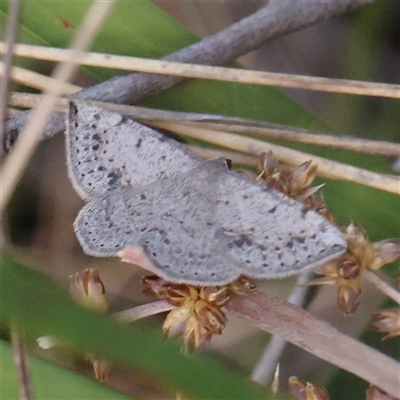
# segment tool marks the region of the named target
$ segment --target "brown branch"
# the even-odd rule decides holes
[[[281,336],[273,335],[267,346],[264,350],[253,371],[251,377],[252,380],[262,385],[266,385],[273,381],[275,372],[279,366],[279,362],[285,349],[287,346],[287,341]],[[311,280],[312,272],[308,272],[299,275],[296,282],[295,286],[287,300],[290,303],[302,308],[306,302],[306,297],[309,292],[310,287],[304,287],[303,285]]]
[[[261,292],[257,290],[246,296],[236,297],[227,305],[227,309],[239,317],[246,319],[263,330],[282,337],[286,340],[324,360],[356,375],[368,382],[382,389],[391,395],[397,397],[399,388],[399,372],[400,364],[393,359],[362,343],[341,333],[325,322],[319,320],[307,312],[298,307],[267,293]]]
[[[162,59],[169,61],[188,62],[206,65],[223,65],[255,49],[268,40],[279,36],[308,26],[314,23],[346,12],[357,8],[365,4],[373,2],[373,0],[340,0],[334,1],[316,0],[311,2],[272,1],[255,13],[230,26],[224,30],[206,38],[197,43],[173,53]],[[116,77],[91,87],[71,96],[78,99],[133,104],[150,95],[166,89],[182,81],[182,78],[162,75],[156,75],[139,73]],[[7,135],[4,151],[8,151],[18,136],[30,113],[24,112],[13,117],[8,121],[7,130]],[[64,126],[62,114],[54,114],[44,131],[44,135],[49,136],[63,130]]]

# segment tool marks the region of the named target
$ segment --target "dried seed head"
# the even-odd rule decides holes
[[[165,295],[163,286],[165,282],[164,279],[161,278],[155,275],[149,275],[151,276],[146,276],[141,279],[141,291],[145,294],[149,296],[154,297],[158,299],[164,299]]]
[[[227,319],[225,314],[220,307],[212,304],[206,301],[201,299],[195,303],[194,307],[194,311],[196,315],[198,323],[207,331],[211,333],[220,335],[227,322]]]
[[[192,344],[196,349],[203,349],[206,345],[210,343],[213,333],[208,331],[201,325],[193,314],[187,319],[186,327],[183,333],[183,339],[184,345],[186,349]]]
[[[165,295],[164,299],[169,302],[169,303],[178,307],[183,306],[188,302],[195,301],[199,300],[199,294],[198,290],[194,287],[190,285],[180,284],[164,284],[165,291]]]
[[[199,292],[199,296],[201,300],[202,299],[219,306],[220,307],[225,306],[230,300],[230,294],[231,294],[228,288],[228,286],[222,286],[218,287],[202,287]]]
[[[102,359],[96,359],[92,361],[95,374],[97,380],[101,382],[106,382],[109,378],[111,374],[111,369],[109,365],[106,360]]]
[[[388,394],[382,390],[376,387],[377,386],[370,385],[366,392],[366,400],[399,400],[394,397]]]
[[[309,282],[309,285],[322,284],[338,284],[337,301],[340,310],[344,312],[347,315],[353,313],[359,306],[361,298],[361,268],[355,256],[349,253],[345,253],[341,258],[332,261],[328,263],[320,270],[315,272],[319,274],[324,275],[324,277]]]
[[[69,288],[72,298],[80,305],[92,311],[104,313],[108,310],[108,302],[104,285],[100,278],[99,271],[95,268],[89,268],[91,269],[86,269],[82,272],[78,272],[74,275],[70,277],[70,284]]]
[[[297,400],[304,400],[306,399],[305,394],[306,382],[297,378],[296,376],[291,376],[288,381],[290,392],[295,398]]]
[[[96,379],[101,382],[106,382],[109,378],[111,374],[111,368],[107,361],[104,359],[97,359],[95,355],[91,353],[87,353],[85,356],[85,359],[92,363]]]
[[[291,193],[300,195],[304,190],[307,190],[312,183],[316,175],[317,167],[316,165],[312,165],[312,161],[309,160],[298,167],[290,176],[290,189]]]
[[[322,192],[317,192],[319,193],[315,193],[307,199],[305,200],[305,204],[323,216],[331,222],[335,224],[336,223],[335,219],[332,214],[327,208]]]
[[[279,163],[270,150],[270,152],[266,153],[261,153],[258,160],[258,170],[260,171],[259,180],[262,180],[265,184],[282,192],[288,195],[289,189],[289,178],[288,174],[283,171]]]
[[[169,336],[175,337],[178,336],[184,332],[186,322],[190,316],[193,312],[195,302],[194,300],[190,301],[189,299],[185,304],[174,309],[169,312],[163,324],[163,331],[168,332]]]
[[[342,285],[338,287],[337,301],[339,308],[344,314],[349,315],[355,312],[359,305],[361,300],[361,288],[359,292],[357,292],[351,287]]]
[[[321,386],[313,384],[309,382],[304,381],[294,376],[289,378],[288,384],[289,382],[290,393],[298,400],[330,400],[328,393],[325,388]]]
[[[235,281],[228,285],[212,287],[197,287],[185,284],[176,284],[168,282],[163,279],[156,276],[147,276],[142,279],[142,292],[158,299],[164,300],[177,307],[169,312],[163,325],[163,330],[173,337],[183,335],[183,339],[185,346],[192,344],[197,348],[201,348],[210,342],[213,334],[221,334],[227,322],[227,318],[221,307],[225,306],[230,300],[232,294],[243,294],[252,290],[255,286],[246,277],[240,277]]]
[[[339,265],[338,266],[337,271],[338,269],[338,276],[345,280],[354,280],[360,276],[361,270],[361,266],[355,256],[351,254],[350,253],[343,262]]]
[[[253,291],[256,287],[257,286],[246,277],[242,275],[239,278],[232,282],[228,284],[228,289],[234,294],[239,295],[243,295]]]
[[[262,181],[267,185],[276,189],[315,210],[328,219],[334,222],[334,218],[327,209],[322,195],[316,193],[323,185],[315,187],[311,186],[316,175],[317,165],[312,165],[312,161],[308,161],[302,164],[292,172],[283,168],[276,159],[271,152],[267,153],[262,153],[259,157],[257,166],[260,173],[257,179]]]
[[[387,332],[387,335],[381,339],[384,340],[400,335],[400,307],[394,307],[386,309],[373,313],[371,316],[372,325],[380,332]]]
[[[198,292],[196,288],[190,285],[182,284],[176,284],[168,282],[161,278],[155,275],[143,277],[141,281],[142,292],[157,299],[164,300],[177,307],[184,305],[188,300],[197,300],[198,296]]]
[[[369,268],[372,270],[376,270],[380,268],[384,265],[396,261],[400,256],[400,239],[396,238],[392,238],[394,239],[389,239],[374,243],[373,242],[374,259]]]
[[[257,162],[257,168],[263,175],[264,173],[266,177],[274,176],[272,175],[276,174],[280,173],[281,169],[280,165],[278,161],[273,155],[274,154],[270,151],[267,153],[264,152],[259,155]],[[265,177],[262,178],[265,179]]]
[[[390,239],[375,243],[371,243],[365,231],[360,227],[351,222],[346,228],[342,228],[346,238],[348,246],[347,252],[340,257],[327,263],[324,267],[315,273],[325,276],[308,283],[311,284],[329,284],[336,283],[338,286],[338,294],[337,299],[339,307],[345,314],[351,314],[357,309],[360,303],[361,296],[362,274],[368,272],[381,268],[385,264],[393,261],[400,257],[400,239]]]
[[[345,236],[347,241],[348,247],[348,251],[356,257],[363,268],[368,268],[372,263],[375,256],[372,244],[369,240],[365,230],[358,226],[352,223],[345,229]]]
[[[279,393],[278,392],[279,388],[280,374],[280,364],[278,363],[275,371],[273,381],[271,385],[271,390],[273,394]]]

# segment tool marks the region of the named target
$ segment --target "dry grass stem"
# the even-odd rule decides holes
[[[267,293],[256,290],[246,296],[234,297],[226,308],[239,317],[248,320],[253,324],[266,331],[281,337],[299,347],[330,363],[339,367],[379,387],[394,396],[398,396],[399,380],[398,381],[400,364],[393,359],[366,345],[340,332],[330,325],[316,318],[302,309]]]
[[[277,394],[279,390],[280,378],[280,365],[278,362],[276,369],[274,373],[274,377],[271,386],[272,393]]]
[[[208,159],[224,158],[232,161],[235,166],[240,165],[256,167],[257,163],[257,157],[252,155],[243,154],[241,153],[228,151],[224,150],[214,149],[192,145],[187,145],[187,147],[197,154],[203,158]]]
[[[398,304],[400,305],[400,292],[393,287],[382,279],[377,276],[376,273],[372,272],[368,272],[363,274],[364,277],[371,283],[387,296],[389,297]]]
[[[207,65],[224,65],[257,48],[268,40],[308,26],[318,21],[342,14],[372,2],[374,0],[343,0],[339,2],[327,2],[323,0],[319,0],[310,3],[298,2],[270,2],[252,14],[229,26],[225,29],[205,38],[200,41],[166,56],[164,60]],[[144,98],[175,85],[185,79],[177,76],[139,73],[118,76],[85,89],[78,93],[73,95],[74,98],[92,100],[101,99],[102,101],[134,104]],[[8,152],[18,137],[29,116],[28,111],[8,119],[5,144],[3,151]],[[46,126],[45,133],[50,136],[62,130],[63,116],[59,114],[52,117]]]
[[[143,121],[150,122],[154,125],[162,128],[169,129],[177,133],[242,152],[258,155],[262,152],[267,152],[271,150],[277,157],[281,161],[293,166],[301,164],[311,159],[318,165],[318,174],[323,177],[335,179],[343,179],[373,187],[393,193],[399,194],[400,188],[400,179],[394,175],[381,174],[319,157],[255,139],[218,130],[210,130],[195,126],[186,122],[178,124],[173,122],[151,120],[148,115],[153,110],[146,110],[147,116],[145,119],[135,118]],[[25,106],[33,106],[37,100],[38,95],[34,95],[13,93],[11,97],[10,103],[14,105]],[[112,111],[132,113],[132,110],[137,110],[137,107],[114,105],[98,102],[91,102]],[[254,165],[253,159],[247,157],[236,153],[230,153],[229,158],[238,163],[244,165]],[[224,156],[222,152],[217,151],[210,149],[201,150],[202,156],[207,157]],[[386,148],[390,148],[397,151],[398,145],[389,143]],[[67,100],[60,100],[58,104],[66,104]],[[163,111],[164,116],[170,112]],[[197,149],[200,155],[200,148]],[[208,114],[208,118],[212,117]]]
[[[221,131],[210,131],[206,129],[191,127],[175,123],[163,122],[152,123],[152,125],[169,130],[182,135],[198,139],[234,150],[257,155],[263,152],[272,151],[279,160],[291,166],[297,166],[312,159],[318,166],[318,175],[326,178],[344,180],[350,181],[397,194],[400,194],[400,178],[393,175],[381,174],[330,160],[317,156],[251,138],[237,135]]]
[[[22,173],[27,163],[37,146],[41,138],[43,130],[52,111],[55,98],[62,93],[62,85],[70,79],[77,68],[75,57],[71,56],[69,62],[62,63],[57,66],[53,74],[54,82],[47,88],[44,98],[27,124],[24,128],[20,139],[13,152],[8,158],[4,164],[0,174],[0,179],[2,183],[2,190],[0,194],[0,213],[4,209],[18,180]],[[101,28],[114,3],[113,1],[104,2],[97,0],[91,6],[83,21],[82,25],[70,46],[76,54],[87,49]]]
[[[280,161],[293,166],[301,164],[311,159],[318,165],[318,175],[328,178],[337,179],[342,179],[366,185],[397,194],[400,192],[400,179],[394,175],[381,174],[319,157],[244,136],[237,135],[221,130],[210,130],[200,127],[196,124],[185,122],[177,124],[173,122],[152,120],[148,114],[155,111],[159,119],[157,110],[150,110],[146,110],[147,118],[135,118],[162,128],[169,129],[177,133],[242,152],[258,155],[262,152],[272,151]],[[197,148],[197,153],[207,158],[220,156],[232,159],[236,163],[244,165],[254,165],[253,159],[246,156],[231,152],[225,157],[224,152],[206,149]],[[12,93],[10,104],[27,107],[36,104],[39,95],[35,95]],[[137,107],[109,104],[98,102],[91,102],[110,110],[137,114],[133,110],[137,110]],[[383,142],[388,152],[398,150],[399,145],[392,143]],[[68,100],[59,100],[59,104],[65,105]],[[170,112],[161,111],[167,117]],[[213,128],[220,126],[213,123]],[[189,114],[192,118],[194,114]]]
[[[21,0],[17,0],[10,2],[9,9],[9,14],[6,27],[6,41],[8,44],[8,48],[6,53],[4,56],[4,62],[0,68],[1,75],[0,90],[0,142],[3,143],[3,138],[5,130],[5,122],[7,117],[7,113],[6,115],[8,100],[9,96],[10,78],[12,67],[16,37],[18,28],[18,20]]]
[[[221,123],[213,123],[201,122],[196,125],[213,130],[223,130],[227,132],[258,136],[266,138],[278,139],[326,147],[331,147],[369,154],[400,157],[400,144],[388,142],[354,138],[346,136],[337,136],[314,132],[292,126],[276,125],[272,127],[263,127],[244,125],[240,125]],[[183,122],[186,124],[190,124],[190,122]]]
[[[358,152],[388,156],[400,156],[400,144],[388,142],[329,135],[321,133],[314,133],[310,131],[296,127],[267,123],[267,122],[244,119],[218,115],[190,113],[151,109],[140,107],[98,102],[90,102],[113,112],[127,113],[135,119],[145,123],[151,123],[156,120],[171,122],[176,121],[183,125],[186,124],[219,131],[223,130],[230,133],[238,133],[248,135],[256,135],[268,138],[279,139],[322,146],[329,146]],[[13,92],[10,98],[10,105],[27,108],[33,108],[38,104],[41,95]],[[209,120],[219,121],[219,123],[204,122]],[[60,100],[60,104],[66,104],[66,100]],[[247,165],[253,165],[252,161]]]
[[[11,92],[10,96],[9,105],[11,106],[25,108],[34,108],[38,106],[43,98],[43,94],[37,94],[17,92]],[[59,106],[61,110],[65,111],[69,100],[62,98],[56,98],[55,103],[55,107]]]
[[[273,86],[340,93],[373,96],[400,98],[400,85],[325,78],[277,73],[244,70],[233,68],[216,67],[203,65],[140,58],[96,53],[80,53],[75,62],[80,64],[108,68],[114,68],[124,70],[177,76],[191,78],[209,79],[247,84],[252,84]],[[62,62],[68,61],[72,58],[71,50],[19,44],[15,48],[15,55],[39,59]],[[7,44],[1,41],[0,46],[1,52],[7,51]]]
[[[60,85],[60,95],[65,95],[75,93],[82,89],[78,86],[65,82],[61,84],[54,81],[57,79],[41,74],[19,67],[14,66],[11,71],[11,75],[10,77],[12,81],[40,90],[43,92],[52,85]],[[3,63],[0,61],[0,75],[4,70]]]
[[[14,324],[11,324],[10,335],[11,333],[11,340],[13,352],[13,357],[14,363],[16,367],[18,380],[19,390],[19,400],[34,400],[35,396],[33,391],[29,369],[29,364],[28,353],[20,331],[18,327]]]
[[[156,302],[149,303],[129,309],[119,312],[114,315],[118,323],[128,324],[140,319],[153,315],[161,313],[170,311],[176,307],[163,300],[155,301]]]

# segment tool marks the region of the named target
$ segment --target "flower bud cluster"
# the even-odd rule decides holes
[[[142,291],[147,294],[158,299],[166,301],[176,307],[169,312],[163,325],[163,330],[168,333],[170,337],[174,337],[182,335],[185,346],[191,344],[196,348],[203,348],[211,339],[214,334],[220,335],[227,322],[227,317],[222,309],[229,301],[233,294],[243,294],[253,289],[254,285],[246,278],[242,277],[228,285],[211,287],[196,287],[192,285],[184,284],[177,284],[168,282],[163,279],[153,275],[142,278]]]
[[[74,275],[70,277],[70,285],[69,287],[70,293],[75,302],[88,310],[101,313],[106,313],[108,309],[109,303],[106,294],[105,287],[100,277],[100,274],[97,268],[89,268],[91,269],[86,269],[82,272],[78,272]],[[102,382],[107,381],[110,375],[111,371],[110,367],[106,360],[102,359],[98,359],[92,354],[87,354],[86,358],[93,364],[93,368],[95,373],[96,379]]]
[[[283,167],[274,156],[271,152],[260,154],[258,160],[257,167],[259,171],[258,180],[275,189],[299,201],[318,212],[332,222],[335,222],[332,215],[327,209],[322,194],[316,192],[323,186],[312,186],[313,181],[316,176],[317,166],[312,164],[311,160],[302,164],[293,171],[289,171]]]
[[[330,398],[325,388],[323,387],[300,379],[295,376],[290,377],[288,382],[289,384],[290,393],[293,395],[296,400],[329,400]]]
[[[348,246],[348,250],[340,257],[327,263],[323,268],[314,272],[325,276],[309,283],[312,284],[338,284],[338,289],[337,300],[339,308],[346,314],[352,314],[358,307],[361,301],[362,285],[362,274],[380,269],[383,265],[395,261],[400,255],[400,240],[396,239],[389,239],[374,243],[371,243],[365,231],[360,227],[352,223],[342,229],[347,241]]]

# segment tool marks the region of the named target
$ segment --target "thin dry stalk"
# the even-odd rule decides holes
[[[224,158],[232,161],[235,166],[238,165],[256,167],[257,163],[258,157],[251,155],[242,154],[237,152],[233,152],[224,150],[214,149],[192,145],[187,145],[187,147],[197,154],[203,158],[207,159],[211,159]]]
[[[380,278],[373,272],[368,272],[363,274],[363,277],[366,279],[371,283],[379,290],[398,304],[400,305],[400,292],[397,290],[392,286]]]
[[[39,73],[34,72],[24,68],[14,66],[11,71],[10,77],[12,81],[25,85],[25,86],[34,88],[45,92],[48,87],[52,85],[59,84],[55,80],[55,78],[49,77]],[[81,87],[65,82],[61,84],[60,95],[66,95],[75,93],[82,89]],[[3,64],[4,63],[0,62],[0,74],[1,76],[4,69]]]
[[[66,82],[70,79],[77,68],[77,65],[72,57],[70,62],[59,64],[56,68],[53,75],[55,82],[47,89],[43,100],[37,108],[30,121],[24,129],[21,139],[11,155],[4,164],[0,174],[0,180],[2,183],[2,190],[0,194],[0,212],[4,209],[18,180],[22,173],[29,159],[38,145],[48,118],[52,111],[55,100],[60,94],[62,90],[62,83]],[[97,0],[92,5],[71,45],[72,49],[78,54],[87,49],[101,28],[114,3],[113,1],[104,2]]]
[[[12,64],[15,47],[15,42],[18,25],[18,19],[20,8],[20,0],[16,0],[10,3],[9,8],[9,17],[7,21],[6,34],[7,49],[4,58],[4,64],[0,65],[0,70],[2,74],[0,86],[0,142],[3,143],[3,138],[5,130],[5,124],[7,107],[9,95],[9,90],[10,76],[12,69]]]
[[[118,312],[114,314],[117,322],[125,324],[128,324],[140,319],[153,315],[166,312],[171,310],[176,307],[163,300],[154,302],[149,303],[129,309]]]
[[[38,106],[42,100],[44,94],[37,94],[17,92],[11,92],[10,96],[9,105],[11,106],[25,108],[34,108]],[[55,101],[55,107],[59,106],[60,111],[65,111],[69,100],[64,98],[57,98]],[[53,82],[53,78],[47,77],[51,79],[51,82]],[[42,89],[45,90],[45,88]]]
[[[279,73],[265,72],[232,68],[215,67],[188,63],[183,63],[134,57],[121,56],[98,53],[81,53],[76,61],[80,64],[106,68],[111,68],[139,72],[178,76],[188,78],[208,79],[246,84],[252,84],[309,90],[382,97],[400,98],[400,85],[327,78]],[[71,50],[19,44],[15,47],[15,54],[19,56],[61,62],[71,59]],[[6,43],[0,41],[0,52],[6,52],[8,47]]]
[[[354,374],[394,396],[398,396],[399,382],[398,378],[400,364],[393,359],[362,343],[357,340],[343,334],[330,325],[320,320],[298,307],[266,293],[256,290],[246,296],[235,297],[226,308],[240,318],[244,318],[261,329],[283,338],[287,341],[303,349],[328,362]]]
[[[293,166],[299,165],[311,159],[318,165],[318,175],[328,178],[346,180],[366,185],[390,192],[399,194],[400,188],[400,180],[397,176],[376,173],[371,171],[337,162],[313,155],[301,152],[284,147],[247,137],[233,134],[220,130],[211,131],[207,129],[196,127],[199,125],[185,122],[177,124],[173,122],[152,120],[149,116],[154,110],[154,115],[159,119],[159,112],[155,110],[146,109],[147,118],[135,118],[140,121],[144,121],[156,126],[167,129],[183,135],[196,138],[211,143],[242,152],[253,154],[256,156],[262,152],[272,151],[280,161]],[[123,112],[128,114],[141,115],[135,112],[136,107],[119,105],[97,102],[88,102],[101,106],[111,111]],[[35,95],[23,95],[14,93],[11,98],[11,103],[27,106],[33,104],[36,100]],[[253,159],[244,156],[237,153],[231,153],[228,157],[239,164],[246,165],[254,165]],[[222,151],[218,153],[210,148],[206,150],[201,150],[201,154],[205,157],[224,156]],[[65,105],[67,100],[59,100],[59,104]],[[170,112],[162,111],[164,116],[168,116]],[[208,119],[213,116],[207,115]],[[192,118],[194,114],[189,114]]]
[[[222,65],[232,61],[258,47],[268,40],[310,25],[318,21],[338,15],[360,7],[374,0],[346,0],[336,1],[316,0],[312,2],[298,2],[276,1],[270,2],[253,14],[217,33],[204,39],[199,42],[166,56],[163,60],[208,65]],[[73,95],[74,99],[91,100],[101,99],[106,102],[124,103],[133,104],[144,98],[170,87],[182,81],[182,78],[173,76],[137,73],[113,78],[108,81],[93,86]],[[9,136],[15,139],[26,122],[29,112],[23,112],[10,119],[7,125],[6,146],[3,151],[8,151],[14,140],[10,140]],[[46,127],[44,134],[51,136],[63,129],[63,116],[59,114],[52,118]]]
[[[113,112],[117,112],[126,114],[139,121],[150,124],[155,120],[171,122],[176,121],[183,125],[195,126],[218,131],[222,130],[231,133],[235,133],[261,136],[265,138],[271,138],[323,146],[329,146],[369,154],[373,154],[387,156],[400,156],[400,144],[388,142],[354,138],[343,136],[334,136],[295,127],[276,124],[271,124],[266,122],[220,115],[178,112],[174,111],[151,109],[141,107],[121,105],[117,104],[100,102],[88,102]],[[36,106],[40,100],[41,95],[13,92],[10,98],[10,105],[27,108],[32,108]],[[60,100],[59,104],[66,104],[66,100]],[[206,121],[219,121],[211,123]],[[253,165],[252,161],[247,165]]]
[[[394,175],[381,174],[330,160],[317,156],[305,153],[262,141],[221,131],[217,133],[206,129],[190,127],[174,123],[164,122],[151,123],[152,125],[169,130],[173,132],[235,150],[256,155],[265,152],[272,151],[277,158],[287,164],[293,166],[299,165],[310,160],[318,165],[318,175],[323,177],[350,181],[397,194],[400,194],[400,179]]]
[[[229,124],[222,120],[221,123],[213,123],[201,122],[196,125],[213,130],[223,130],[227,132],[243,134],[249,136],[257,136],[265,138],[269,138],[289,141],[326,147],[332,147],[338,149],[343,149],[368,154],[400,157],[400,144],[382,141],[378,141],[365,139],[361,139],[345,136],[335,136],[326,134],[319,132],[313,132],[303,129],[291,126],[279,125],[274,124],[273,126],[269,127],[249,126],[247,121],[246,125],[241,125]],[[195,122],[184,122],[184,124],[195,124]]]
[[[13,352],[13,358],[17,371],[18,380],[19,386],[19,400],[34,400],[35,397],[31,383],[31,379],[29,369],[29,361],[26,346],[21,336],[21,332],[15,324],[11,324],[11,340]]]

